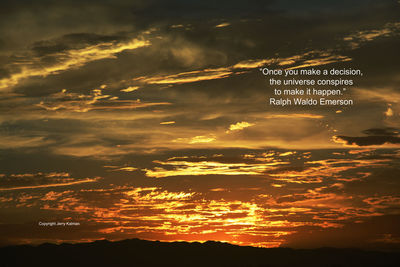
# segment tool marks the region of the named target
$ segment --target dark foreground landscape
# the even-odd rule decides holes
[[[1,266],[7,267],[12,266],[114,266],[266,266],[305,266],[309,267],[316,266],[352,266],[400,266],[400,252],[376,252],[353,249],[336,249],[332,248],[306,249],[274,248],[270,249],[250,247],[244,247],[223,243],[210,241],[205,243],[174,242],[170,243],[135,239],[113,242],[104,240],[91,243],[69,244],[44,244],[37,246],[31,246],[27,245],[4,247],[0,249]]]

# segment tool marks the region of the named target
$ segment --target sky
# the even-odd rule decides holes
[[[139,0],[57,1],[4,0],[0,6],[0,245],[75,242],[87,242],[100,239],[117,240],[132,238],[167,241],[220,241],[250,246],[309,248],[329,246],[400,250],[400,181],[400,75],[400,2],[391,0],[311,1],[274,0],[228,1]],[[275,106],[268,103],[276,87],[269,85],[269,76],[263,75],[259,68],[278,69],[361,69],[363,76],[333,78],[354,79],[354,85],[346,89],[345,97],[354,100],[353,106]],[[42,226],[47,222],[75,222],[79,225],[61,226]]]

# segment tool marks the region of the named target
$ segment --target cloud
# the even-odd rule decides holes
[[[46,102],[42,101],[36,106],[51,111],[63,110],[77,112],[87,112],[93,110],[112,110],[133,109],[153,106],[162,105],[169,105],[170,103],[163,102],[157,103],[142,103],[139,99],[135,100],[120,100],[116,99],[110,95],[103,95],[102,90],[98,89],[93,89],[90,95],[73,93],[69,93],[65,88],[61,92],[50,95]]]
[[[305,68],[313,66],[317,66],[330,64],[336,62],[342,62],[351,61],[351,58],[345,56],[333,54],[330,52],[326,51],[312,50],[305,53],[282,58],[258,59],[253,59],[240,62],[234,65],[233,68],[238,69],[249,69],[258,68],[270,65],[284,66],[284,69],[290,69]]]
[[[383,101],[387,103],[392,103],[396,104],[399,103],[400,95],[400,93],[390,87],[391,88],[379,88],[375,90],[362,89],[358,88],[354,88],[354,90],[357,94],[358,97],[363,100],[366,101],[370,102]]]
[[[397,35],[400,33],[400,22],[397,22],[393,23],[388,23],[384,25],[381,29],[367,30],[363,31],[359,31],[343,38],[343,40],[349,42],[351,47],[351,48],[355,49],[357,48],[364,43],[374,41],[375,39]]]
[[[204,143],[208,143],[212,142],[216,140],[216,138],[211,135],[209,136],[196,136],[192,138],[191,139],[189,142],[191,144]]]
[[[224,23],[221,23],[215,26],[215,28],[221,28],[226,27],[230,25],[230,23],[226,22],[222,22]]]
[[[123,173],[112,173],[112,184],[104,184],[64,191],[53,188],[45,193],[32,191],[27,194],[20,192],[11,199],[6,195],[0,201],[0,205],[21,205],[21,207],[39,208],[51,214],[57,213],[60,218],[78,218],[88,223],[77,230],[78,241],[88,237],[95,238],[101,236],[111,240],[120,239],[127,235],[134,235],[144,239],[179,240],[223,240],[242,245],[270,246],[278,246],[294,240],[294,234],[312,231],[313,234],[337,230],[353,221],[367,220],[376,216],[393,212],[400,199],[390,189],[397,177],[393,175],[393,180],[387,180],[381,172],[392,163],[388,161],[355,158],[361,154],[345,153],[332,156],[332,150],[318,151],[308,151],[263,150],[248,152],[244,154],[234,154],[229,150],[219,154],[210,154],[214,150],[208,150],[201,154],[182,156],[182,151],[176,152],[179,156],[144,164],[154,164],[150,170],[159,175],[173,175],[167,180],[146,179],[145,186],[139,177],[141,172],[129,172],[130,168],[140,168],[140,155],[136,160],[138,165],[105,165],[106,169],[128,172],[133,179],[119,181],[118,176]],[[365,191],[364,185],[373,183],[374,179],[380,186],[385,185],[386,190],[380,187],[378,195],[375,187],[369,192]],[[306,176],[313,178],[323,177],[317,183],[295,183],[304,180]],[[365,171],[380,173],[379,176],[360,174]],[[52,176],[70,177],[65,173],[54,173]],[[276,180],[276,178],[293,178],[287,182]],[[297,177],[291,176],[290,169],[299,173]],[[11,232],[7,236],[17,237],[19,233]],[[298,168],[304,159],[304,169]],[[281,177],[269,175],[281,173]],[[25,177],[33,174],[20,174]],[[33,241],[35,236],[28,235]],[[383,239],[381,235],[374,239]],[[359,180],[348,180],[359,177]]]
[[[133,149],[129,147],[123,147],[104,145],[99,144],[89,145],[82,144],[74,145],[67,145],[69,144],[61,146],[55,147],[53,149],[53,153],[60,155],[65,155],[73,157],[91,157],[99,159],[108,159],[112,157],[124,155],[130,153],[132,153]]]
[[[363,131],[363,133],[369,135],[386,136],[396,136],[400,134],[400,129],[398,129],[389,127],[387,128],[374,128],[368,129]]]
[[[336,136],[334,139],[335,142],[340,143],[344,142],[344,143],[348,145],[367,146],[381,145],[388,144],[400,144],[400,137],[396,136],[366,136],[358,137],[340,136]]]
[[[393,110],[392,108],[388,107],[387,111],[383,113],[388,117],[392,117],[394,115]]]
[[[279,165],[284,165],[288,163],[279,160],[271,159],[264,157],[260,157],[243,160],[244,159],[234,162],[229,162],[229,160],[222,157],[215,156],[211,158],[171,158],[166,161],[155,161],[153,162],[163,167],[156,167],[153,169],[145,169],[146,174],[148,177],[161,178],[173,176],[204,175],[264,175],[267,171],[277,169]]]
[[[132,172],[138,170],[138,168],[129,166],[103,166],[106,168],[111,170],[109,171],[121,171]]]
[[[125,92],[131,92],[139,89],[139,87],[137,86],[133,86],[129,87],[125,89],[121,89],[120,91]]]
[[[10,149],[27,148],[31,148],[44,146],[53,143],[53,141],[49,140],[42,136],[22,136],[8,135],[4,135],[0,134],[0,139],[1,137],[2,141],[0,144],[0,149]]]
[[[276,181],[285,184],[289,183],[300,184],[314,183],[319,184],[324,182],[324,180],[334,176],[337,181],[346,181],[346,173],[350,170],[356,169],[369,166],[385,166],[386,160],[377,160],[369,159],[371,160],[351,159],[326,159],[328,160],[309,161],[305,161],[303,166],[299,167],[287,166],[289,167],[283,166],[270,171],[267,173]],[[363,175],[354,175],[353,179],[358,180],[362,180]]]
[[[116,58],[117,54],[127,50],[132,50],[151,45],[148,41],[137,39],[132,39],[126,42],[105,42],[76,49],[71,49],[63,51],[59,51],[52,53],[47,53],[44,58],[39,57],[28,59],[21,64],[18,64],[19,71],[14,72],[8,77],[0,80],[0,91],[10,90],[10,89],[18,84],[21,80],[36,76],[45,77],[49,75],[56,74],[66,70],[78,68],[90,62],[103,59],[112,58]],[[50,57],[53,60],[49,60]]]
[[[162,76],[147,77],[143,77],[135,78],[134,80],[142,83],[153,84],[176,84],[189,83],[203,81],[218,79],[229,77],[233,72],[227,68],[218,68],[216,69],[206,69],[199,71],[195,71],[185,72],[177,74]]]
[[[229,128],[230,129],[225,132],[228,133],[229,133],[229,132],[242,130],[244,129],[252,126],[256,124],[252,123],[249,123],[244,121],[240,122],[239,122],[235,124],[231,124]]]
[[[317,58],[305,60],[299,64],[298,64],[287,69],[292,69],[307,68],[315,66],[319,66],[326,65],[339,62],[344,62],[353,61],[350,57],[338,55],[323,54],[320,58]]]
[[[101,178],[98,177],[94,178],[75,178],[71,177],[69,173],[44,173],[39,172],[39,173],[12,174],[10,175],[0,175],[0,191],[8,191],[30,189],[45,188],[67,186],[80,184],[87,183],[92,183],[97,181]]]
[[[216,141],[216,136],[212,134],[208,135],[203,135],[195,136],[191,138],[178,138],[171,141],[174,143],[181,143],[194,144],[198,144],[211,143],[215,141]]]
[[[269,65],[276,66],[285,66],[285,69],[294,69],[325,65],[333,63],[351,61],[351,58],[345,56],[337,55],[324,51],[311,51],[301,54],[283,58],[257,59],[252,59],[241,61],[231,66],[216,68],[208,68],[200,70],[191,71],[168,75],[148,76],[143,76],[133,79],[133,81],[146,84],[157,84],[161,85],[166,84],[181,84],[198,82],[212,80],[222,79],[246,73],[246,70],[251,69],[255,69]]]
[[[125,187],[91,190],[82,190],[64,194],[51,194],[41,208],[50,211],[76,213],[82,216],[88,216],[98,225],[96,235],[106,235],[110,238],[114,238],[122,233],[138,234],[140,238],[145,231],[151,236],[169,240],[180,236],[185,239],[196,236],[201,240],[206,239],[219,232],[224,232],[229,236],[235,233],[241,233],[245,236],[255,236],[260,230],[269,241],[264,244],[279,245],[282,237],[291,232],[289,228],[305,225],[301,222],[292,222],[282,219],[265,220],[267,216],[263,211],[263,207],[254,203],[234,200],[208,200],[202,199],[202,194],[195,192],[166,190],[160,187]],[[245,244],[251,244],[249,240],[232,238],[230,242]],[[104,195],[105,201],[92,202],[87,200]],[[290,209],[293,214],[297,209]],[[107,206],[103,205],[108,202]]]
[[[400,130],[393,128],[374,128],[366,130],[362,132],[368,136],[353,137],[349,136],[335,136],[334,141],[338,143],[343,143],[347,145],[366,146],[373,146],[378,145],[393,144],[395,145],[400,144]]]

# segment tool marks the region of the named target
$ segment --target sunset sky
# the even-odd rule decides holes
[[[334,0],[323,1],[267,0],[232,1],[169,0],[143,0],[51,1],[3,0],[0,4],[0,245],[53,242],[86,242],[100,239],[117,240],[132,238],[167,241],[223,241],[235,244],[268,247],[310,248],[327,246],[378,249],[400,249],[400,4],[398,0]],[[264,67],[272,69],[331,68],[350,68],[363,70],[363,77],[338,76],[334,78],[354,79],[355,85],[348,88],[344,97],[355,101],[353,106],[269,106],[274,89],[259,69]],[[80,222],[79,226],[40,227],[39,222]]]

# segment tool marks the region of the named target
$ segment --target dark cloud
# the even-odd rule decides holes
[[[400,142],[399,129],[393,128],[371,128],[362,132],[368,136],[355,137],[345,136],[337,136],[337,141],[343,141],[349,145],[368,146],[388,144],[399,144]]]
[[[343,140],[348,144],[352,145],[365,146],[379,145],[388,144],[399,144],[400,142],[400,137],[390,136],[374,136],[360,137],[356,137],[338,136],[338,138]]]
[[[371,136],[396,136],[400,134],[400,129],[393,128],[387,127],[389,128],[374,128],[368,129],[362,132],[365,134]]]

